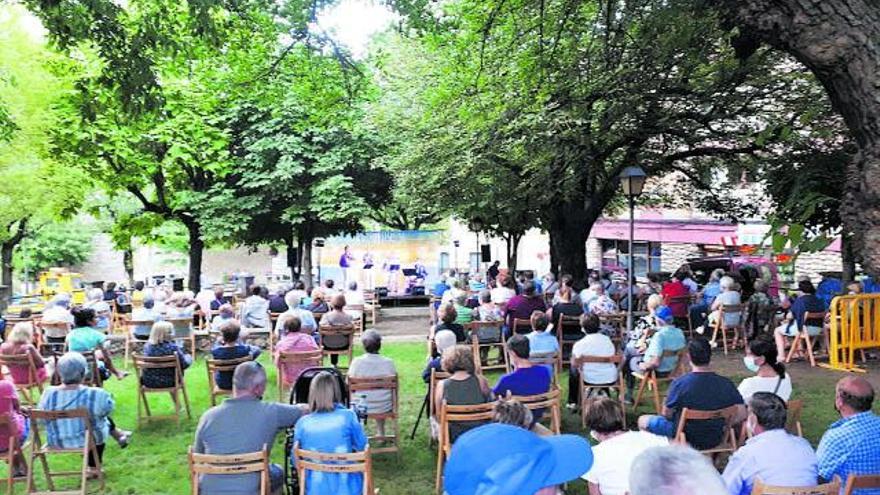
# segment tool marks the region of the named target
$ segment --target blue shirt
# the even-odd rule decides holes
[[[711,305],[715,298],[721,291],[719,282],[716,281],[707,283],[703,290],[703,303],[707,305]]]
[[[493,393],[499,397],[504,397],[509,391],[511,395],[518,396],[527,396],[541,394],[545,393],[549,391],[552,379],[550,370],[545,366],[533,366],[525,368],[519,368],[510,373],[503,375],[493,389]],[[533,411],[533,423],[540,420],[544,411],[543,409]]]
[[[295,425],[294,441],[302,449],[328,453],[348,453],[364,450],[367,444],[365,433],[354,412],[337,404],[333,411],[325,412],[314,412],[299,419]],[[358,474],[316,472],[306,471],[308,495],[362,495],[363,476]]]
[[[260,349],[254,346],[242,344],[237,344],[234,346],[218,346],[212,349],[212,357],[216,360],[228,360],[242,358],[250,355],[252,359],[256,359],[261,353]],[[232,380],[234,371],[219,371],[215,373],[215,381],[218,388],[225,390],[232,390]]]
[[[743,399],[732,381],[713,372],[690,372],[674,380],[670,386],[666,404],[667,409],[673,412],[672,423],[678,425],[681,409],[686,408],[706,411],[722,409],[737,404],[743,404]],[[699,450],[705,450],[717,446],[723,440],[724,422],[720,418],[711,420],[689,420],[685,426],[685,435],[689,444]]]
[[[860,475],[880,473],[880,417],[868,411],[835,421],[824,434],[817,449],[817,455],[819,462],[819,476],[826,480],[831,480],[834,475],[839,475],[844,485],[849,474]],[[856,495],[880,494],[880,489],[865,489],[854,491]]]
[[[751,438],[731,457],[723,473],[722,477],[731,495],[750,495],[756,478],[769,485],[788,487],[811,486],[816,485],[818,472],[817,457],[809,443],[804,439],[790,434],[782,428],[766,431]]]
[[[44,391],[39,403],[39,409],[53,411],[59,411],[79,409],[87,409],[96,443],[100,445],[104,443],[109,434],[109,423],[107,419],[114,409],[115,403],[111,395],[102,388],[82,386],[76,389],[64,389],[60,387],[51,387]],[[85,440],[85,425],[81,419],[60,419],[45,422],[43,426],[47,434],[47,442],[51,447],[68,448],[80,448],[84,446]]]
[[[677,351],[683,349],[686,345],[686,340],[681,330],[673,326],[665,326],[660,328],[650,340],[644,356],[646,362],[655,357],[661,357],[660,363],[657,369],[658,372],[665,373],[672,372],[678,361],[677,356],[671,356],[662,358],[664,351]]]
[[[559,351],[559,344],[555,334],[549,331],[539,332],[534,331],[527,334],[530,347],[530,354],[553,353]]]
[[[803,330],[804,316],[806,312],[824,312],[825,308],[824,304],[817,296],[810,294],[805,294],[795,299],[790,309],[794,322],[796,322],[798,330]],[[808,325],[822,327],[825,323],[819,319],[815,321],[807,321]]]
[[[446,291],[450,289],[450,286],[445,283],[441,281],[435,284],[432,291],[432,295],[437,298],[440,298]]]

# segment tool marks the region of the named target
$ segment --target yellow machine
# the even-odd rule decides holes
[[[84,304],[86,297],[81,274],[68,271],[66,268],[52,268],[41,273],[39,277],[39,283],[37,291],[44,301],[48,301],[55,295],[59,293],[66,293],[71,295],[72,304]]]

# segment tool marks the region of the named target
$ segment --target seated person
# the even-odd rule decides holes
[[[9,442],[9,437],[17,437],[19,448],[23,445],[29,435],[30,427],[29,419],[22,413],[15,384],[3,378],[0,382],[0,415],[9,417],[11,429],[6,431],[0,430],[0,451],[7,455],[10,447]],[[10,468],[14,478],[20,478],[27,475],[27,465],[22,451],[18,451],[13,456],[12,464]]]
[[[337,379],[328,372],[321,372],[311,380],[309,392],[309,402],[310,414],[299,419],[295,425],[293,443],[302,449],[327,453],[350,453],[364,450],[367,445],[367,440],[363,427],[352,410],[342,405],[342,397]],[[363,493],[363,476],[359,474],[333,473],[318,473],[307,471],[305,480],[309,493],[345,495],[359,495]]]
[[[713,339],[710,343],[712,343],[717,336],[714,332],[720,317],[722,307],[728,305],[741,305],[741,293],[737,290],[738,286],[734,279],[728,276],[723,276],[720,281],[721,292],[715,298],[710,307],[712,311],[708,316],[706,329],[694,329],[699,333],[711,332]],[[741,324],[743,313],[735,313],[725,314],[723,324],[727,327],[734,327]]]
[[[148,339],[150,335],[152,326],[152,322],[163,320],[162,316],[154,308],[155,301],[151,298],[142,299],[142,303],[140,307],[133,308],[131,316],[132,321],[137,321],[150,322],[150,325],[135,325],[132,329],[132,336],[137,339],[142,340]]]
[[[235,320],[226,323],[220,330],[222,338],[221,342],[212,349],[212,358],[216,360],[229,360],[250,357],[251,360],[255,360],[260,355],[261,351],[258,347],[238,342],[242,326]],[[215,382],[218,388],[225,390],[232,390],[233,371],[219,371],[215,373]]]
[[[315,319],[314,315],[309,311],[301,307],[301,292],[294,289],[288,292],[285,296],[285,301],[289,309],[280,315],[276,321],[275,333],[280,337],[284,334],[284,325],[287,318],[294,316],[300,320],[301,324],[301,331],[308,334],[317,335],[318,324]]]
[[[805,329],[811,338],[822,335],[824,328],[824,320],[812,320],[804,321],[804,317],[807,312],[825,312],[824,303],[815,295],[816,291],[812,283],[808,280],[801,280],[798,284],[798,290],[800,294],[791,305],[788,317],[784,323],[776,328],[774,333],[777,347],[778,356],[785,356],[786,337],[792,338]]]
[[[746,403],[755,392],[768,392],[776,394],[784,401],[788,401],[792,392],[792,384],[791,377],[787,374],[784,364],[777,361],[777,349],[773,342],[766,337],[762,337],[749,342],[747,347],[746,354],[743,359],[745,365],[748,370],[757,375],[743,379],[738,388],[741,395]]]
[[[95,329],[96,320],[95,311],[90,308],[77,307],[73,311],[75,323],[75,328],[69,332],[66,338],[67,350],[75,352],[89,352],[94,351],[95,357],[102,364],[101,371],[105,370],[115,376],[120,380],[128,376],[128,372],[117,370],[114,365],[109,347],[106,334]]]
[[[231,321],[235,321],[235,314],[233,306],[227,303],[225,303],[218,308],[217,313],[212,320],[210,331],[213,333],[219,333],[223,325]]]
[[[716,374],[710,367],[711,349],[709,342],[700,338],[690,341],[687,347],[691,366],[691,372],[675,379],[670,386],[662,415],[644,415],[638,418],[638,426],[642,430],[672,438],[675,434],[681,412],[683,408],[705,411],[725,409],[730,406],[738,406],[739,411],[731,424],[739,424],[746,416],[742,398],[735,386],[728,378]],[[696,449],[703,450],[717,446],[724,438],[724,420],[712,420],[689,420],[685,426],[685,433],[688,443]]]
[[[467,306],[467,302],[468,296],[467,292],[460,291],[453,297],[453,302],[456,312],[456,318],[455,323],[462,325],[470,323],[473,319],[473,314],[472,316],[473,309]]]
[[[0,354],[7,355],[29,355],[36,368],[36,383],[44,383],[47,379],[47,373],[44,361],[39,352],[33,344],[33,327],[31,323],[27,322],[19,322],[14,325],[5,342],[0,347]],[[26,384],[31,382],[30,371],[29,366],[9,366],[8,370],[14,383],[17,384]]]
[[[110,321],[112,314],[111,306],[104,299],[104,291],[99,288],[93,288],[88,293],[88,300],[85,305],[85,307],[93,309],[96,315],[96,323],[95,328],[106,333],[110,327]]]
[[[353,317],[344,310],[346,303],[345,296],[340,293],[332,295],[331,302],[331,310],[324,315],[321,320],[321,326],[348,326],[353,324]],[[347,337],[339,335],[329,335],[322,338],[321,344],[322,348],[329,350],[342,350],[353,344]],[[338,362],[339,355],[330,355],[331,363],[335,366]]]
[[[58,323],[66,323],[71,327],[74,323],[74,319],[70,310],[70,297],[68,294],[60,293],[54,296],[46,306],[42,313],[42,322],[51,324]],[[47,331],[46,335],[51,343],[53,338],[60,337],[62,343],[65,335],[54,335]]]
[[[487,289],[482,289],[479,294],[479,306],[473,310],[473,318],[478,321],[486,322],[495,321],[501,321],[503,318],[501,311],[495,303],[491,299],[491,292]]]
[[[515,319],[530,319],[532,315],[535,311],[543,312],[546,311],[546,306],[541,295],[536,292],[535,284],[531,281],[526,280],[523,285],[522,294],[514,296],[508,301],[506,307],[508,328],[513,330],[513,323]],[[518,333],[528,333],[529,328],[518,328]]]
[[[545,313],[541,311],[534,311],[530,318],[532,331],[526,335],[530,343],[531,355],[545,357],[559,353],[559,342],[554,333],[548,330],[549,322]]]
[[[554,297],[554,304],[551,308],[547,310],[547,315],[552,323],[558,323],[560,316],[580,316],[583,312],[583,308],[579,303],[573,302],[573,292],[571,288],[567,286],[562,286],[558,291]]]
[[[442,372],[441,357],[444,351],[456,344],[456,336],[452,331],[446,330],[441,330],[434,335],[434,345],[435,351],[433,355],[428,358],[428,362],[422,374],[423,381],[427,384],[430,380],[431,372],[432,369],[438,372]]]
[[[181,373],[180,380],[183,380],[182,372],[192,364],[192,356],[186,354],[172,338],[173,328],[170,322],[160,321],[153,324],[149,339],[144,348],[144,356],[151,357],[176,356],[180,364]],[[175,386],[175,372],[172,368],[158,369],[148,369],[143,369],[141,380],[143,385],[152,388],[169,388]]]
[[[633,460],[629,478],[629,495],[719,495],[727,493],[720,475],[708,457],[687,446],[673,444],[665,447],[652,447],[645,450]]]
[[[329,312],[329,307],[325,300],[325,292],[320,288],[316,288],[312,290],[311,297],[311,302],[306,309],[313,314],[318,313],[323,314]]]
[[[354,378],[371,378],[397,376],[397,372],[393,360],[379,354],[381,347],[381,336],[376,330],[366,330],[361,338],[365,353],[352,361],[347,376]],[[391,412],[393,407],[391,390],[370,390],[358,393],[366,398],[368,414],[381,414]],[[378,436],[384,436],[385,432],[383,419],[376,419]]]
[[[632,330],[625,335],[625,342],[624,347],[625,361],[629,361],[630,358],[644,354],[650,338],[654,333],[657,327],[655,312],[657,308],[663,305],[663,297],[658,294],[652,294],[647,299],[646,306],[648,314],[641,317],[636,321]]]
[[[113,437],[121,447],[125,448],[129,443],[130,432],[118,429],[110,416],[115,407],[115,402],[109,392],[100,387],[89,387],[82,384],[86,376],[88,362],[79,352],[68,352],[58,360],[56,371],[62,384],[45,389],[38,405],[39,409],[49,411],[84,409],[88,411],[96,446],[98,460],[104,465],[103,455],[105,448],[105,439],[109,436]],[[52,426],[45,426],[46,442],[50,447],[63,448],[82,448],[86,441],[86,429],[81,419],[63,419],[54,421]],[[90,453],[88,460],[89,477],[98,477],[97,463]]]
[[[613,363],[583,363],[581,370],[572,365],[569,369],[569,382],[568,405],[576,407],[580,405],[580,382],[596,385],[608,384],[612,385],[616,384],[619,376],[619,368]],[[572,346],[571,363],[575,363],[575,359],[583,356],[608,357],[615,355],[616,349],[610,338],[599,332],[600,324],[598,316],[594,314],[583,314],[580,319],[582,328],[586,335]]]
[[[357,281],[352,280],[348,284],[348,289],[344,293],[347,309],[346,311],[356,320],[361,320],[363,317],[363,311],[360,309],[352,309],[352,307],[359,307],[365,305],[364,293],[359,289]]]
[[[308,351],[319,350],[319,347],[310,333],[302,332],[302,327],[300,319],[295,316],[289,316],[284,321],[284,335],[274,347],[276,364],[282,374],[283,383],[287,386],[294,384],[302,372],[309,367],[313,366],[313,363],[291,363],[287,362],[279,366],[279,362],[280,353],[303,352]]]
[[[632,463],[637,456],[649,448],[669,445],[669,440],[665,437],[642,431],[628,431],[624,425],[624,412],[619,401],[604,397],[600,397],[588,402],[585,413],[587,427],[591,437],[599,444],[593,447],[594,464],[582,477],[589,484],[589,494],[624,495],[629,492],[629,479]]]
[[[817,481],[817,457],[807,440],[790,434],[785,430],[786,418],[786,406],[784,401],[775,394],[768,392],[756,392],[748,402],[748,416],[745,425],[753,436],[731,456],[722,476],[731,495],[750,495],[756,478],[764,483],[773,486],[790,487],[814,486]]]
[[[472,405],[486,403],[493,397],[485,377],[476,374],[475,365],[471,347],[463,345],[455,345],[444,352],[441,359],[443,370],[452,376],[438,383],[435,392],[434,401],[435,407],[439,408],[444,401],[451,405]],[[454,422],[449,425],[450,442],[454,443],[458,436],[470,429],[484,423],[476,420],[476,422]],[[438,411],[432,411],[432,418],[436,418]],[[435,425],[437,419],[432,419]]]
[[[279,314],[287,311],[288,307],[285,301],[285,297],[286,293],[284,287],[277,289],[274,295],[270,297],[268,307],[269,312]]]
[[[255,284],[251,289],[251,294],[243,303],[241,319],[241,325],[245,328],[269,328],[269,301],[263,297],[263,288]]]
[[[746,312],[746,317],[745,326],[747,339],[752,340],[757,338],[763,334],[773,319],[777,303],[768,293],[768,285],[764,280],[759,278],[754,283],[754,293],[749,297]]]
[[[462,343],[466,342],[467,338],[464,328],[461,324],[455,323],[457,316],[457,312],[453,304],[446,304],[439,307],[438,314],[439,320],[438,324],[434,327],[433,332],[435,335],[442,330],[448,330],[453,332],[456,336],[456,340],[458,343]]]
[[[836,475],[840,477],[843,486],[850,475],[880,475],[880,421],[880,417],[872,412],[872,405],[874,398],[873,386],[862,376],[847,376],[837,382],[834,406],[842,418],[831,424],[820,440],[817,450],[819,476],[822,480],[829,481]],[[869,490],[856,490],[854,495],[866,495],[875,491]]]
[[[145,286],[144,281],[136,281],[134,284],[130,299],[133,306],[140,306],[142,302],[146,299]]]
[[[674,371],[678,361],[677,356],[662,357],[665,351],[679,351],[685,348],[686,342],[685,338],[681,330],[674,326],[674,317],[670,308],[666,306],[660,306],[655,310],[654,315],[657,328],[644,354],[633,356],[622,365],[627,387],[626,400],[632,403],[632,393],[635,383],[635,378],[632,373],[653,370],[660,376],[665,376]]]
[[[521,396],[527,396],[541,394],[548,392],[552,381],[551,373],[546,366],[534,365],[529,361],[530,351],[530,340],[522,335],[513,335],[507,342],[507,350],[510,356],[514,370],[510,373],[501,376],[492,391],[498,397],[503,397],[508,395]],[[535,423],[541,419],[543,411],[535,411],[534,416]]]

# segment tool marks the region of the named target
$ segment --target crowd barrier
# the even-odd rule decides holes
[[[829,359],[828,368],[843,371],[865,371],[855,364],[856,352],[858,351],[863,361],[865,349],[880,348],[880,294],[860,294],[835,297],[831,302],[831,308],[829,342]]]

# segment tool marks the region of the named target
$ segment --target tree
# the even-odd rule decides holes
[[[880,235],[880,183],[877,178],[880,171],[880,102],[877,98],[877,82],[880,75],[880,4],[866,0],[750,0],[744,1],[716,0],[709,5],[720,7],[727,27],[736,27],[743,39],[741,55],[748,56],[765,43],[794,57],[812,71],[825,88],[834,107],[843,118],[858,149],[847,169],[842,217],[852,241],[852,249],[867,270],[875,275],[880,274],[880,253],[876,241]]]
[[[95,230],[89,225],[75,221],[69,222],[54,222],[46,224],[34,231],[29,232],[24,249],[18,249],[15,254],[14,263],[16,270],[34,275],[49,268],[58,266],[69,267],[83,263],[88,260],[91,250],[91,240]]]

